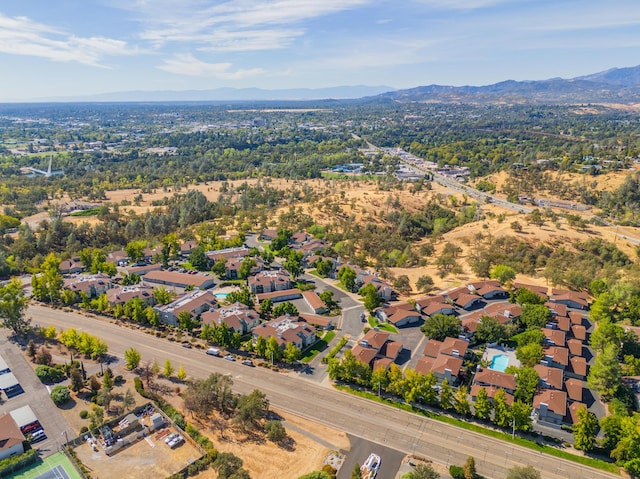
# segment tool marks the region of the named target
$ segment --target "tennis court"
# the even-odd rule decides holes
[[[64,454],[59,452],[42,460],[30,467],[8,477],[8,479],[82,479],[69,460]]]

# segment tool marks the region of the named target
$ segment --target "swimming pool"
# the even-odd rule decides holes
[[[492,357],[489,368],[497,371],[504,372],[509,364],[509,355],[499,354]]]
[[[228,293],[215,293],[214,296],[219,299],[226,299],[228,295]]]

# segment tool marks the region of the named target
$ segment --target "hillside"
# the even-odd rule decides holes
[[[439,236],[434,243],[434,253],[411,267],[389,267],[390,276],[408,275],[414,288],[418,277],[429,274],[434,280],[438,289],[446,289],[476,277],[468,261],[480,242],[488,242],[504,237],[514,238],[535,248],[543,244],[554,250],[562,247],[573,251],[576,244],[594,238],[613,243],[632,260],[636,258],[636,246],[630,241],[615,237],[616,233],[633,238],[640,238],[639,228],[617,228],[590,225],[585,228],[570,226],[562,216],[567,211],[557,210],[557,219],[546,219],[541,227],[533,224],[525,214],[505,211],[492,204],[481,205],[478,220],[453,229]],[[412,213],[420,212],[431,199],[457,205],[459,209],[467,201],[461,193],[454,194],[435,183],[432,190],[412,191],[410,187],[389,191],[382,190],[376,182],[351,179],[321,179],[300,181],[274,180],[269,181],[269,186],[288,193],[290,198],[267,216],[265,226],[273,227],[289,225],[291,221],[308,222],[327,227],[327,232],[335,232],[350,224],[363,228],[368,224],[381,224],[393,228],[381,212],[388,212],[396,208]],[[436,261],[449,242],[461,248],[457,261],[459,267],[442,277]],[[152,194],[144,194],[140,206],[126,206],[121,209],[141,214],[153,209],[152,202],[174,193],[157,192]],[[211,201],[217,201],[222,183],[211,182],[192,186],[179,192],[184,194],[189,190],[199,190]],[[601,188],[615,188],[624,178],[623,174],[615,173],[596,177]],[[108,202],[119,203],[138,194],[139,190],[120,190],[107,192]],[[528,276],[520,275],[519,279],[543,284],[547,281],[538,275],[541,271]],[[66,217],[66,221],[78,224],[85,221],[98,222],[98,218]],[[433,242],[432,238],[426,237],[412,244],[412,249],[418,251],[421,245]],[[498,184],[498,191],[507,178],[506,173],[490,177]],[[225,224],[228,233],[242,227],[240,218],[236,224]],[[561,176],[568,181],[580,181],[582,177],[567,174]],[[232,190],[242,185],[245,181],[233,181],[229,185]],[[311,198],[321,198],[320,200],[306,201],[304,192]],[[512,225],[515,221],[522,227],[517,232]],[[248,180],[248,184],[255,185],[259,180]],[[261,225],[255,224],[252,230],[259,231]]]
[[[389,99],[402,103],[425,102],[491,104],[568,104],[583,103],[634,104],[640,102],[640,66],[626,68],[614,69],[585,76],[568,79],[556,78],[538,81],[517,81],[509,80],[485,86],[454,86],[430,85],[384,93],[376,98]]]

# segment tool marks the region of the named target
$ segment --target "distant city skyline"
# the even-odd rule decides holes
[[[485,85],[505,80],[541,80],[555,77],[570,78],[616,67],[640,65],[640,3],[636,0],[395,0],[70,0],[59,2],[34,0],[27,2],[4,2],[0,7],[0,102],[83,96],[119,91],[204,90],[226,87],[274,89],[319,88],[348,85],[387,85],[393,88],[409,88],[424,85]]]

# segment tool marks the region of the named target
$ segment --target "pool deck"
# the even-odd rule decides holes
[[[509,360],[508,366],[520,367],[520,362],[517,358],[515,354],[515,349],[503,348],[499,346],[494,347],[488,347],[485,351],[482,359],[488,361],[490,364],[494,356],[501,355],[508,356]]]

